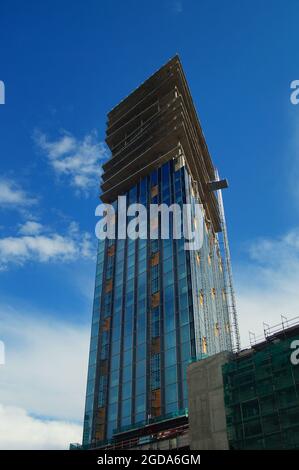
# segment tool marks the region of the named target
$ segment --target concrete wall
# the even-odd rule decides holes
[[[187,372],[187,376],[189,395],[189,429],[190,449],[195,450],[224,450],[228,449],[228,443],[226,429],[226,422],[224,401],[222,371],[221,367],[224,363],[228,362],[231,356],[229,352],[222,352],[189,365]]]

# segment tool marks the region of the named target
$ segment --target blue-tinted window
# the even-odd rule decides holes
[[[191,356],[190,343],[188,342],[181,344],[181,357],[182,361],[186,361],[190,359]]]
[[[157,170],[153,170],[151,174],[151,186],[154,186],[158,184],[158,172]]]
[[[132,372],[132,364],[131,362],[125,367],[123,367],[122,372],[122,380],[123,382],[127,382],[127,381],[131,380]]]
[[[158,388],[160,388],[160,354],[155,354],[151,356],[151,389],[154,390]]]
[[[120,361],[120,355],[116,355],[111,358],[111,368],[112,372],[113,370],[117,370],[119,369]]]
[[[87,382],[87,395],[95,393],[94,392],[95,384],[95,380],[91,380]]]
[[[110,421],[114,421],[114,423],[117,419],[118,407],[117,403],[116,403],[109,405],[108,410],[108,420]]]
[[[132,360],[132,351],[131,349],[129,350],[124,352],[123,359],[123,367],[125,367],[131,364]]]
[[[178,411],[178,407],[177,402],[173,402],[171,403],[166,403],[165,410],[166,414],[171,413],[176,413]]]
[[[137,362],[136,365],[136,377],[142,377],[146,375],[146,362],[144,359],[143,361]]]
[[[165,366],[166,367],[173,365],[175,365],[177,361],[176,358],[176,348],[174,348],[166,350],[164,354]]]
[[[113,386],[115,387],[110,387],[109,392],[109,403],[113,403],[117,402],[118,398],[118,386]]]
[[[119,370],[117,370],[112,372],[111,371],[110,378],[110,387],[112,387],[116,385],[118,385],[119,381]]]
[[[125,335],[124,338],[124,350],[126,350],[132,348],[133,343],[133,339],[131,335]],[[132,332],[130,327],[130,329],[129,328],[131,334]]]
[[[142,413],[136,413],[135,418],[135,423],[141,423],[145,421],[145,412],[140,412]]]
[[[107,385],[107,376],[100,376],[99,381],[99,385],[98,402],[98,406],[101,407],[105,406],[106,399]]]
[[[165,384],[168,385],[177,382],[177,366],[176,365],[169,367],[165,368]]]
[[[185,326],[181,328],[181,341],[182,343],[187,342],[190,340],[190,330],[189,325],[185,325]]]
[[[126,417],[131,416],[131,399],[127,399],[122,401],[122,417]]]
[[[93,395],[89,395],[88,397],[87,395],[86,402],[86,410],[88,410],[92,409],[93,405],[94,396]]]
[[[145,393],[146,391],[146,382],[145,377],[141,377],[136,379],[135,388],[135,395],[137,396]]]
[[[136,350],[136,361],[140,361],[145,359],[146,357],[146,344],[144,343],[142,344],[140,344]]]
[[[142,412],[144,412],[146,408],[146,395],[144,394],[142,395],[138,395],[136,398],[135,406],[136,414]]]
[[[152,338],[159,337],[160,335],[160,309],[161,308],[157,307],[151,311],[151,334]]]
[[[167,385],[165,388],[165,392],[166,402],[168,403],[172,403],[177,401],[177,383],[173,383],[175,384]]]
[[[174,330],[173,332],[169,333],[166,334],[164,338],[164,346],[165,350],[167,350],[176,346],[176,331]]]
[[[130,398],[132,393],[132,385],[131,381],[123,384],[122,389],[122,400],[125,400]]]
[[[117,424],[116,421],[112,421],[114,422],[108,422],[107,425],[107,438],[110,439],[113,435],[113,433],[116,427],[117,427],[116,424]]]

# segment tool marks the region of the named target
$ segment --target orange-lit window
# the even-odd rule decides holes
[[[158,292],[156,293],[154,293],[151,297],[151,304],[152,308],[153,308],[157,307],[160,303],[160,293]]]
[[[151,196],[152,198],[158,195],[158,185],[156,185],[152,187],[151,190]]]
[[[106,252],[108,252],[108,256],[113,256],[115,253],[115,244],[112,245],[108,247],[108,251]]]
[[[205,353],[206,355],[207,351],[207,338],[204,336],[202,339],[202,349],[203,353]]]
[[[151,260],[151,266],[155,266],[156,265],[159,263],[159,252],[156,252],[156,253],[152,255]]]
[[[113,286],[113,282],[112,279],[108,279],[110,280],[106,281],[105,292],[107,293],[111,291]]]

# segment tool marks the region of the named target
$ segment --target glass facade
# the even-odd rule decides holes
[[[112,438],[114,433],[128,427],[160,419],[174,413],[182,414],[188,405],[186,374],[187,365],[192,358],[213,354],[223,350],[231,350],[231,337],[222,261],[218,239],[209,220],[204,216],[203,245],[199,250],[185,251],[185,239],[174,239],[172,235],[172,218],[170,218],[170,239],[162,239],[160,219],[150,219],[148,214],[148,225],[157,229],[158,239],[131,238],[99,241],[98,252],[85,411],[83,445],[88,445]],[[127,205],[138,202],[146,206],[150,204],[191,204],[194,210],[191,219],[192,229],[195,230],[195,203],[199,202],[196,190],[182,158],[170,160],[144,177],[127,192]],[[114,204],[116,214],[115,223],[117,229],[118,219],[117,200]],[[135,215],[127,218],[127,225]]]

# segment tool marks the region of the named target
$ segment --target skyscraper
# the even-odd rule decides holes
[[[83,445],[97,446],[127,430],[142,428],[147,424],[173,420],[187,416],[188,401],[186,370],[190,359],[232,349],[232,327],[227,299],[229,283],[225,277],[226,261],[223,257],[219,234],[223,228],[223,218],[216,192],[225,185],[225,181],[219,181],[206,144],[179,58],[175,56],[109,113],[106,136],[107,143],[111,150],[111,157],[104,165],[101,200],[112,204],[116,213],[115,228],[123,217],[127,226],[133,217],[120,212],[118,196],[126,195],[126,207],[137,202],[147,207],[151,204],[189,204],[191,208],[191,223],[193,231],[198,229],[194,215],[195,204],[202,203],[203,227],[203,243],[199,249],[186,250],[184,238],[178,239],[172,236],[164,239],[161,235],[160,217],[157,221],[158,238],[122,238],[99,240],[98,250],[85,410]],[[156,223],[148,217],[148,225]]]

